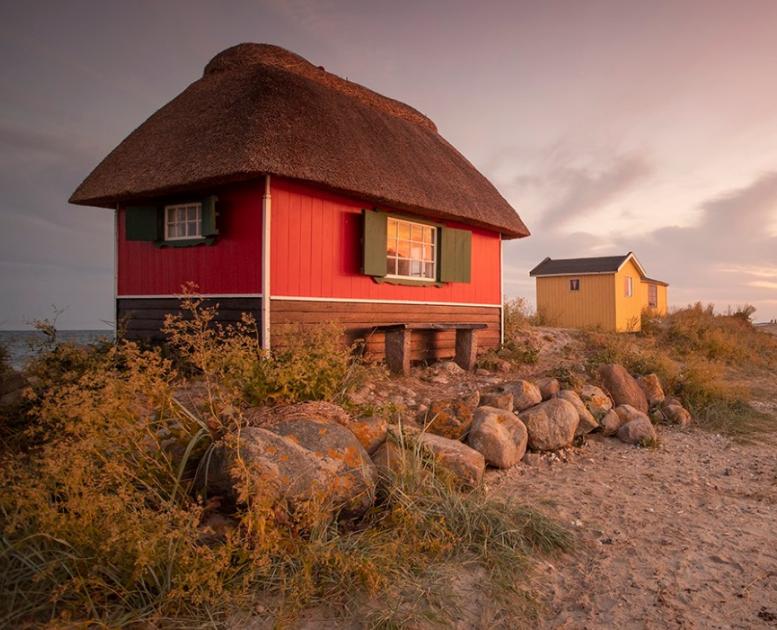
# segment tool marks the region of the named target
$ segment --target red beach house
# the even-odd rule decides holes
[[[130,338],[156,338],[165,312],[175,311],[182,284],[194,281],[203,295],[218,301],[222,319],[236,319],[242,311],[253,312],[262,324],[263,344],[268,348],[279,323],[340,321],[353,335],[366,335],[378,325],[402,322],[473,322],[488,324],[479,334],[480,347],[496,347],[501,335],[502,289],[501,240],[528,236],[527,227],[494,186],[439,134],[433,122],[411,107],[336,76],[277,46],[243,43],[221,52],[205,68],[204,75],[138,127],[95,168],[70,198],[71,203],[109,208],[116,210],[116,311]],[[452,331],[414,341],[414,358],[450,357],[455,343]],[[381,335],[369,336],[368,350],[379,356],[383,351]]]

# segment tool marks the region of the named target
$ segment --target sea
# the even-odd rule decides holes
[[[0,345],[4,346],[8,352],[10,365],[16,369],[22,369],[27,361],[39,352],[42,344],[47,338],[44,334],[36,330],[22,330],[16,331],[10,330],[0,330]],[[101,330],[57,330],[57,340],[86,345],[105,339],[112,340],[115,332],[109,329]]]

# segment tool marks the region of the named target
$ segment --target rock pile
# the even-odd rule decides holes
[[[211,462],[207,489],[239,503],[249,496],[274,504],[282,503],[292,513],[304,506],[323,506],[327,514],[354,517],[364,513],[372,503],[380,473],[401,472],[408,446],[424,454],[459,485],[472,487],[480,484],[487,465],[503,469],[519,464],[536,465],[541,461],[567,461],[572,446],[594,431],[630,444],[651,445],[658,441],[654,421],[686,426],[692,418],[677,399],[666,397],[656,374],[634,379],[621,365],[605,365],[599,371],[601,386],[586,383],[575,390],[563,388],[557,379],[490,381],[484,391],[462,391],[460,395],[432,399],[405,418],[404,426],[390,425],[380,416],[354,418],[341,407],[328,403],[303,403],[282,408],[266,409],[249,416],[253,424],[234,436],[231,448],[217,448]],[[444,366],[432,374],[437,377],[455,376],[455,369]]]

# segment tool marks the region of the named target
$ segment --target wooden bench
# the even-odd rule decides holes
[[[477,354],[477,342],[476,331],[487,328],[487,324],[481,323],[398,323],[379,326],[373,330],[385,333],[385,355],[388,366],[392,372],[407,375],[410,371],[411,349],[411,336],[413,331],[439,331],[456,330],[455,355],[455,362],[465,370],[472,370],[475,365]]]

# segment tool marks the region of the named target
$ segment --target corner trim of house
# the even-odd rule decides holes
[[[262,281],[262,302],[261,343],[264,350],[270,351],[270,338],[271,278],[271,258],[270,254],[271,240],[271,186],[270,175],[266,173],[264,192],[262,198],[262,239],[261,243],[262,251],[261,273]]]
[[[504,325],[505,317],[505,311],[504,304],[505,300],[504,287],[504,264],[503,241],[503,236],[500,232],[499,239],[500,237],[500,248],[499,246],[500,254],[500,345],[504,347],[505,337]]]

